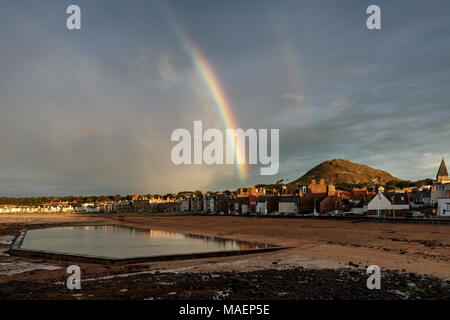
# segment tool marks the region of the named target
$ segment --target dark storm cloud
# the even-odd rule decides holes
[[[319,162],[338,157],[365,163],[406,179],[417,179],[433,176],[441,156],[450,154],[449,132],[450,70],[450,26],[448,1],[302,1],[193,1],[76,1],[82,9],[82,31],[68,31],[65,27],[65,10],[71,1],[47,1],[31,2],[3,1],[0,5],[0,161],[0,194],[15,195],[162,192],[196,189],[234,188],[241,184],[231,166],[174,166],[170,161],[170,133],[180,127],[191,129],[193,120],[203,120],[206,127],[222,128],[220,117],[202,80],[194,66],[171,18],[175,17],[183,30],[201,49],[214,68],[228,96],[238,123],[242,128],[280,128],[280,173],[274,177],[260,177],[255,167],[246,184],[272,182],[280,178],[294,179]],[[375,2],[382,8],[382,30],[372,32],[365,27],[365,8]]]

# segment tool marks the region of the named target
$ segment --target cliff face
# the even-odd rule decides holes
[[[365,183],[384,184],[392,180],[399,181],[403,180],[393,176],[387,172],[382,170],[372,168],[366,165],[355,163],[342,159],[334,159],[323,162],[310,170],[306,174],[291,183],[298,183],[307,185],[310,184],[312,179],[314,179],[318,182],[323,178],[326,183],[331,183],[336,184],[340,183],[359,184]]]

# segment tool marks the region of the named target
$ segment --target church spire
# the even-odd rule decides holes
[[[440,181],[439,177],[448,177],[448,174],[444,159],[443,157],[442,159],[436,178],[436,180]]]

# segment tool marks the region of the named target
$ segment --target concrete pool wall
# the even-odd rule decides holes
[[[166,254],[162,255],[140,256],[121,258],[117,258],[102,256],[84,254],[64,253],[47,250],[20,248],[26,236],[28,230],[22,230],[14,241],[9,250],[9,254],[29,258],[35,258],[84,263],[109,264],[127,264],[175,260],[196,259],[214,257],[218,257],[233,256],[268,252],[290,248],[286,246],[279,246],[271,244],[252,243],[253,244],[263,245],[265,247],[238,250],[199,252],[195,253]],[[217,239],[238,241],[236,240],[218,237],[210,237],[202,235],[189,234],[183,233],[183,234],[192,236],[212,238]],[[113,226],[130,228],[138,230],[150,230],[145,228],[130,227],[110,224],[101,226]],[[100,225],[75,225],[80,227],[100,226]],[[251,243],[247,241],[240,241],[242,243]],[[53,228],[51,227],[46,227],[41,229]],[[68,228],[74,225],[67,225]],[[28,229],[32,231],[37,229]]]

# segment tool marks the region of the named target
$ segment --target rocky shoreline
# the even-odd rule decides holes
[[[364,268],[347,267],[339,269],[310,269],[298,268],[286,270],[273,269],[250,272],[185,273],[158,273],[137,275],[126,277],[118,277],[82,282],[82,289],[77,291],[71,291],[62,283],[43,281],[12,281],[0,285],[0,299],[25,300],[57,299],[70,300],[74,299],[91,300],[101,299],[114,300],[183,300],[187,299],[202,300],[309,300],[436,300],[450,300],[450,282],[437,278],[409,273],[387,270],[383,270],[381,276],[381,289],[369,290],[366,285],[368,276]]]

